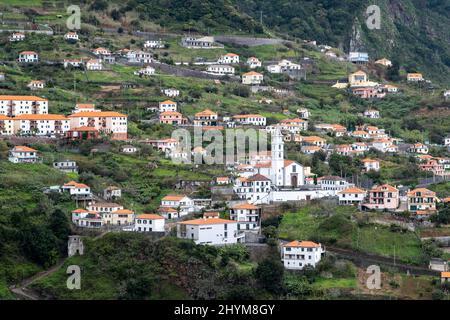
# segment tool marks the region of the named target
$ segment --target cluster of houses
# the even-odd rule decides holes
[[[100,133],[110,135],[112,139],[119,140],[127,140],[127,115],[112,111],[102,111],[98,109],[92,104],[77,104],[72,114],[68,116],[48,113],[48,100],[37,96],[32,96],[0,95],[0,135],[31,135],[47,137],[64,137],[70,139],[86,139],[98,137]]]

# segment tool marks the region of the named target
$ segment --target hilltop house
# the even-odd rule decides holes
[[[176,112],[177,110],[177,103],[173,101],[169,100],[165,100],[165,101],[159,103],[159,112],[165,112],[169,111],[172,112]]]
[[[220,64],[239,64],[239,55],[232,53],[228,53],[224,55],[223,55],[218,59],[217,63]]]
[[[387,184],[382,184],[384,185],[375,186],[368,191],[368,197],[367,201],[362,205],[370,209],[383,210],[392,211],[398,209],[400,202],[399,190],[396,188]]]
[[[84,197],[89,198],[92,196],[90,187],[85,184],[76,182],[77,181],[71,181],[69,182],[64,184],[60,189],[64,192],[69,192],[70,195],[79,198],[79,197],[83,198]]]
[[[247,65],[248,65],[250,69],[254,69],[262,66],[262,65],[261,61],[257,58],[255,57],[251,57],[247,59]]]
[[[258,85],[262,83],[263,81],[263,76],[262,74],[257,72],[252,71],[250,72],[244,73],[242,76],[242,83],[245,84],[254,85]]]
[[[103,65],[101,60],[99,59],[91,59],[87,61],[86,65],[86,69],[90,71],[98,71],[103,70]]]
[[[166,111],[159,114],[159,123],[164,124],[179,125],[187,123],[187,119],[183,117],[184,116],[180,113],[175,111]]]
[[[142,76],[149,76],[154,75],[156,71],[155,68],[154,68],[150,66],[146,66],[146,67],[140,69],[134,72],[135,75]]]
[[[78,173],[78,167],[75,161],[67,160],[63,160],[65,161],[57,161],[53,162],[53,168],[54,168],[66,173]]]
[[[172,97],[170,98],[176,97],[180,95],[180,91],[176,89],[172,88],[168,88],[166,89],[161,89],[161,92],[168,97]]]
[[[143,51],[141,50],[136,51],[130,50],[131,51],[127,52],[126,57],[127,58],[129,63],[138,63],[145,64],[150,63],[153,61],[152,57],[153,57],[152,53]]]
[[[121,189],[115,186],[109,186],[103,190],[103,198],[106,200],[114,200],[120,198],[121,198]]]
[[[95,55],[98,56],[107,56],[111,55],[111,53],[108,49],[101,47],[95,49],[91,52]]]
[[[135,223],[133,230],[137,232],[164,232],[165,220],[162,216],[154,214],[141,214],[136,216],[134,221]]]
[[[423,75],[420,73],[408,73],[407,76],[407,81],[410,82],[417,82],[424,81]]]
[[[9,155],[8,160],[13,163],[36,163],[40,161],[40,159],[38,156],[37,150],[24,146],[15,146],[14,148],[9,151]]]
[[[282,257],[281,259],[285,268],[293,270],[301,270],[308,266],[315,268],[322,258],[326,250],[321,245],[311,241],[293,241],[286,244],[282,245]]]
[[[348,61],[349,61],[356,64],[367,64],[369,60],[369,56],[368,53],[364,52],[349,52]]]
[[[39,60],[39,56],[36,52],[32,51],[24,51],[20,53],[18,58],[17,61],[21,63],[37,63]]]
[[[243,242],[245,235],[239,232],[237,228],[238,223],[235,221],[217,218],[203,218],[199,219],[177,222],[177,237],[183,239],[192,239],[196,244],[219,245],[233,244]]]
[[[378,110],[372,109],[368,109],[363,113],[364,117],[374,119],[379,119],[380,117],[380,112]]]
[[[198,37],[188,36],[182,38],[181,45],[184,47],[192,49],[204,49],[219,48],[223,48],[223,45],[216,43],[214,37],[208,36],[202,37]]]
[[[25,40],[25,34],[21,32],[15,32],[9,37],[9,41],[12,42],[16,42]]]
[[[392,61],[385,58],[381,58],[383,59],[376,60],[375,63],[376,64],[382,65],[386,67],[391,67],[392,65]]]
[[[379,160],[378,160],[366,158],[362,160],[365,172],[374,171],[379,171],[380,169],[380,164]]]
[[[35,90],[42,89],[45,87],[45,82],[41,80],[32,80],[28,83],[27,87],[31,90]]]
[[[143,46],[144,48],[157,49],[161,49],[165,47],[164,42],[160,39],[158,40],[149,40],[145,41],[144,45]]]
[[[68,32],[64,35],[64,39],[67,41],[72,42],[77,42],[79,39],[79,37],[77,33],[75,32]]]

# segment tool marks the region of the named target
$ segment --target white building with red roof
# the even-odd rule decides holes
[[[194,200],[189,197],[185,195],[167,195],[161,199],[161,205],[159,205],[163,208],[172,208],[176,210],[179,214],[180,217],[186,215],[195,211]]]
[[[262,62],[257,58],[255,57],[249,57],[247,60],[247,64],[251,70],[252,69],[258,68],[262,66]]]
[[[365,190],[355,187],[350,187],[338,192],[339,204],[342,205],[358,205],[362,203],[365,199],[367,193]]]
[[[39,54],[33,51],[24,51],[20,53],[18,58],[17,61],[21,63],[37,63],[39,60]]]
[[[76,128],[85,126],[94,128],[100,132],[110,135],[113,140],[126,140],[128,135],[127,134],[127,115],[112,111],[106,111],[96,112],[84,111],[82,112],[78,112],[68,116],[70,120],[70,124],[71,128]]]
[[[72,196],[91,196],[91,190],[89,186],[85,184],[76,182],[77,181],[71,181],[69,182],[64,184],[60,189],[64,192],[68,192]]]
[[[14,32],[14,34],[13,32],[9,38],[9,41],[12,42],[16,42],[25,40],[25,34],[21,32]]]
[[[133,230],[137,232],[164,232],[165,221],[164,217],[161,216],[156,214],[140,214],[135,217]]]
[[[176,112],[177,110],[177,103],[173,101],[169,100],[165,100],[165,101],[159,103],[159,112]]]
[[[46,136],[50,137],[63,136],[70,130],[70,119],[62,115],[56,114],[22,114],[12,118],[13,122],[14,134],[19,135],[25,135]]]
[[[10,117],[22,114],[48,114],[48,101],[47,99],[35,96],[6,95],[0,95],[0,114]]]
[[[325,248],[320,244],[310,241],[298,241],[297,240],[287,243],[282,246],[282,260],[283,264],[286,269],[297,270],[301,270],[308,266],[315,268],[322,258],[325,252]]]
[[[8,160],[13,163],[35,163],[40,161],[40,159],[38,156],[37,150],[24,146],[15,146],[14,148],[9,151],[9,155]]]
[[[379,171],[380,169],[380,161],[376,159],[372,159],[366,158],[362,160],[363,165],[366,172],[373,171]]]
[[[177,238],[192,240],[197,244],[208,245],[219,245],[234,244],[244,242],[245,238],[244,234],[238,231],[238,224],[236,221],[218,218],[203,218],[199,219],[177,222]]]
[[[232,53],[228,53],[224,55],[223,55],[218,59],[217,63],[220,64],[239,64],[239,55]]]

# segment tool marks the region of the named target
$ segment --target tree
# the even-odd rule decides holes
[[[273,257],[265,258],[257,267],[255,271],[255,277],[260,285],[262,287],[270,292],[275,293],[280,293],[283,288],[282,279],[283,281],[284,268],[280,261],[275,256]]]

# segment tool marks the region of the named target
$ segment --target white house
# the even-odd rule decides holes
[[[261,209],[254,205],[249,203],[244,203],[242,204],[234,205],[230,210],[230,219],[238,222],[238,230],[252,230],[259,229],[260,227],[261,213]]]
[[[62,115],[56,114],[21,114],[13,118],[14,134],[19,135],[53,136],[61,135],[62,136],[70,130],[70,119],[69,119]]]
[[[125,145],[121,147],[121,152],[127,154],[132,154],[136,153],[139,149],[136,147],[132,145]]]
[[[79,40],[79,37],[77,33],[75,32],[69,32],[64,35],[64,39],[67,41],[75,42]]]
[[[184,195],[167,195],[161,199],[161,207],[169,208],[173,208],[179,210],[179,215],[182,216],[186,215],[195,211],[194,201],[190,198]]]
[[[362,162],[364,166],[366,172],[373,171],[379,171],[380,169],[380,164],[379,160],[372,159],[366,158],[367,159],[363,159]]]
[[[299,118],[306,120],[309,119],[310,115],[310,113],[308,109],[304,108],[298,108],[300,109],[296,109],[298,110],[296,111],[299,116]]]
[[[39,56],[36,52],[32,51],[24,51],[20,53],[18,58],[18,62],[25,63],[37,63],[39,60]]]
[[[285,59],[283,59],[276,64],[267,66],[267,69],[269,73],[274,73],[276,74],[288,72],[294,70],[300,70],[302,69],[301,65],[297,64]]]
[[[282,246],[282,260],[283,264],[286,269],[297,270],[301,270],[307,266],[315,268],[318,263],[320,262],[325,250],[322,245],[311,241],[292,241]]]
[[[177,111],[177,103],[173,101],[169,100],[165,100],[167,101],[160,102],[159,105],[159,112],[166,112],[168,111],[173,112]]]
[[[154,68],[150,66],[146,66],[146,67],[140,69],[134,72],[135,75],[144,76],[150,76],[155,74],[155,68]]]
[[[39,80],[32,80],[28,83],[27,87],[31,90],[35,90],[42,89],[45,87],[45,81]]]
[[[180,95],[180,91],[176,89],[172,88],[168,88],[166,89],[162,89],[161,92],[162,93],[168,97],[176,97]]]
[[[368,109],[363,113],[364,117],[374,119],[379,119],[380,117],[380,112],[378,110],[372,109]]]
[[[251,71],[252,72],[244,73],[242,76],[242,83],[245,84],[254,85],[258,85],[262,83],[263,81],[263,76],[262,74],[257,72]]]
[[[34,163],[39,162],[39,158],[37,152],[35,149],[24,146],[15,146],[14,148],[9,151],[9,155],[8,160],[13,163]]]
[[[446,137],[444,139],[444,145],[446,146],[450,146],[450,136]]]
[[[322,190],[331,191],[335,194],[338,192],[343,190],[354,186],[355,185],[350,183],[345,180],[345,179],[338,176],[322,176],[324,177],[320,177],[317,179],[317,183],[321,188]]]
[[[361,204],[364,200],[366,196],[367,192],[364,190],[360,189],[356,187],[351,187],[349,188],[348,188],[338,192],[339,202],[340,205],[346,205]]]
[[[247,60],[247,64],[250,68],[251,69],[257,68],[262,66],[262,64],[260,60],[258,58],[254,57],[249,57]]]
[[[233,116],[233,120],[238,124],[245,125],[264,126],[266,125],[266,117],[263,116],[258,114],[246,114],[244,115],[237,115]]]
[[[16,42],[25,40],[25,34],[21,32],[14,32],[16,33],[11,33],[13,34],[9,37],[9,41],[12,42]]]
[[[85,184],[76,182],[74,181],[70,181],[62,186],[61,189],[64,192],[68,192],[72,196],[81,196],[88,197],[92,196],[90,187]]]
[[[76,68],[78,68],[82,66],[83,64],[83,60],[81,59],[64,59],[63,64],[64,64],[64,68],[68,68],[70,66]]]
[[[135,222],[133,230],[137,232],[164,232],[164,229],[165,221],[164,217],[154,214],[141,214],[136,216],[134,222]]]
[[[177,222],[177,237],[184,239],[192,239],[196,244],[217,245],[222,245],[239,243],[244,241],[244,234],[239,232],[237,227],[238,223],[235,221],[217,218],[209,218],[207,219],[203,218],[199,219]]]
[[[165,46],[162,40],[148,40],[143,44],[144,48],[156,49],[160,49],[165,47]]]
[[[235,71],[235,69],[233,66],[227,65],[211,65],[207,67],[207,73],[208,73],[216,75],[234,75]]]
[[[232,53],[228,53],[224,55],[223,55],[218,59],[217,63],[220,64],[239,64],[239,55]]]
[[[269,196],[271,189],[271,180],[267,177],[260,174],[256,174],[247,178],[245,177],[240,177],[236,179],[233,189],[237,196],[241,199],[246,200],[254,204],[261,204],[269,202]]]
[[[67,160],[63,160],[65,161],[59,161],[53,162],[53,168],[57,169],[63,172],[70,173],[78,173],[78,167],[75,161]]]
[[[111,55],[111,53],[108,49],[101,47],[95,49],[91,52],[95,55],[98,56],[107,56]]]
[[[122,194],[121,189],[115,186],[109,186],[103,190],[103,198],[106,200],[112,200],[120,198]]]
[[[145,64],[150,63],[153,61],[152,58],[153,57],[152,53],[140,50],[138,51],[129,51],[126,56],[128,60],[128,62],[133,63],[143,63]]]
[[[102,70],[103,68],[102,61],[99,59],[90,59],[86,64],[86,69],[92,71]]]
[[[428,154],[429,150],[429,148],[425,145],[421,143],[415,143],[408,148],[408,152],[412,153],[427,154]]]

